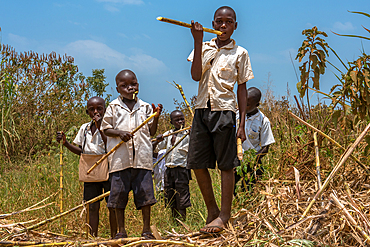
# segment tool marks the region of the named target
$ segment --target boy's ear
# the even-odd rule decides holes
[[[237,28],[237,24],[239,23],[235,22],[235,26],[234,30],[238,29]]]
[[[214,25],[214,21],[212,21],[212,25],[213,29],[215,28]]]
[[[256,107],[259,107],[260,105],[259,101],[256,105]]]
[[[87,108],[86,110],[86,114],[89,115]]]

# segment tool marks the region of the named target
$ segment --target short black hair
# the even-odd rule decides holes
[[[132,71],[128,69],[123,69],[125,70],[122,70],[117,74],[115,78],[117,84],[117,80],[118,76],[123,75],[123,76],[130,75],[131,75],[137,80],[136,74]]]
[[[216,13],[221,10],[226,9],[230,10],[230,12],[231,10],[234,16],[234,20],[236,21],[236,13],[235,12],[231,7],[227,6],[221,6],[223,7],[219,7],[215,12],[214,14],[214,18],[215,20]]]
[[[175,111],[172,111],[170,115],[170,119],[172,120],[173,116],[173,114],[178,113],[182,113],[180,114],[184,115],[182,111],[178,110],[173,110]]]
[[[262,95],[260,90],[259,89],[255,87],[250,87],[252,88],[248,88],[248,98],[253,98],[253,99],[256,103],[260,102],[261,98]]]

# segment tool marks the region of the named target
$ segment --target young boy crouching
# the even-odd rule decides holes
[[[111,183],[111,192],[107,207],[115,209],[118,227],[118,232],[115,239],[128,237],[125,228],[125,210],[128,200],[129,191],[133,191],[135,205],[138,210],[142,209],[143,223],[142,237],[153,238],[150,229],[150,212],[151,206],[157,202],[154,196],[152,174],[152,145],[150,136],[155,134],[158,122],[158,118],[162,110],[162,104],[155,107],[135,97],[139,90],[139,84],[135,74],[129,70],[123,70],[116,75],[116,89],[120,96],[109,104],[101,128],[108,137],[107,144],[109,151],[123,140],[124,142],[113,154],[109,156]],[[157,116],[133,135],[130,133],[149,117],[153,112],[157,112]]]

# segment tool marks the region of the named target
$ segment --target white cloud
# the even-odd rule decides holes
[[[13,47],[17,47],[17,49],[25,50],[29,48],[27,47],[34,45],[36,42],[25,37],[10,33],[8,34],[9,44],[13,46]]]
[[[119,12],[120,11],[119,8],[115,7],[111,5],[108,5],[108,4],[104,6],[105,9],[110,12],[114,13],[115,12]]]
[[[138,5],[145,3],[141,0],[96,0],[99,2],[103,2],[119,4]]]
[[[333,26],[333,30],[336,31],[351,31],[355,30],[355,28],[352,24],[351,22],[345,22],[344,24],[340,22],[335,22]]]
[[[157,75],[162,73],[168,69],[163,62],[142,52],[141,50],[133,49],[133,54],[128,56],[107,46],[106,44],[92,40],[78,40],[67,45],[64,49],[67,54],[75,58],[75,63],[84,67],[94,68],[95,67],[116,69],[117,70],[124,68],[131,68],[133,71],[144,72],[149,75]]]

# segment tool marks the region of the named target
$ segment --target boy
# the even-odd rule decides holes
[[[248,97],[247,102],[245,130],[247,138],[242,145],[244,151],[251,149],[255,149],[256,153],[255,167],[262,164],[262,159],[268,152],[270,145],[275,142],[271,128],[270,121],[258,108],[261,97],[261,92],[257,87],[252,87],[248,89]],[[263,168],[262,166],[254,172],[254,170],[247,164],[247,173],[249,173],[253,176],[247,181],[245,181],[245,177],[246,173],[243,171],[242,187],[242,191],[245,192],[246,186],[250,185],[255,184],[257,177],[262,176],[263,172]],[[242,177],[235,172],[235,185]],[[234,195],[236,195],[236,189],[235,187]]]
[[[120,96],[109,104],[101,128],[108,137],[107,144],[109,150],[116,146],[122,140],[125,142],[109,157],[111,182],[111,192],[107,207],[115,209],[118,227],[118,232],[115,239],[128,237],[125,228],[125,208],[127,204],[130,190],[133,190],[135,204],[137,209],[142,210],[143,224],[142,236],[146,238],[154,238],[150,230],[150,207],[157,202],[154,196],[152,174],[151,176],[152,164],[152,145],[150,135],[154,135],[156,131],[158,122],[158,118],[162,110],[162,106],[160,103],[156,108],[153,103],[152,106],[136,97],[139,90],[139,84],[135,74],[130,70],[123,70],[116,75],[116,89]],[[154,112],[157,112],[157,116],[133,135],[130,133]]]
[[[186,136],[171,152],[165,159],[166,161],[166,168],[164,180],[164,186],[166,203],[170,206],[172,212],[172,216],[174,219],[180,216],[182,220],[186,220],[186,208],[191,206],[189,187],[189,181],[191,178],[190,170],[186,169],[186,164],[189,142],[189,136]],[[168,150],[182,137],[187,134],[185,131],[163,138],[163,135],[158,135],[155,142],[153,144],[153,149],[158,145],[159,150],[164,148]],[[174,126],[174,130],[171,130],[164,133],[165,136],[184,127],[185,121],[184,115],[180,110],[176,110],[170,113],[170,123]]]
[[[195,113],[193,121],[190,139],[188,161],[187,167],[194,170],[196,177],[206,205],[208,214],[205,227],[201,228],[200,232],[209,234],[222,232],[230,217],[234,185],[234,178],[233,169],[240,164],[237,158],[236,137],[243,141],[246,139],[244,129],[246,109],[246,82],[254,77],[252,71],[248,53],[244,48],[237,46],[231,36],[237,27],[236,14],[232,8],[224,6],[216,10],[212,24],[214,29],[223,32],[209,42],[202,43],[203,35],[202,25],[193,21],[191,30],[194,41],[194,49],[187,60],[192,61],[191,70],[192,79],[199,82],[198,94]],[[215,168],[216,160],[221,173],[221,211],[217,206],[214,195],[211,178],[207,168]],[[238,82],[237,95],[241,123],[236,133],[236,101],[233,89],[236,82]]]
[[[66,140],[66,135],[62,132],[57,132],[57,141],[63,141],[63,145],[69,149],[72,152],[78,155],[85,154],[96,154],[98,155],[106,153],[106,147],[107,137],[100,129],[100,127],[105,110],[105,101],[100,97],[93,97],[88,100],[86,112],[90,117],[92,121],[81,126],[77,135],[73,142],[78,146],[73,145]],[[110,190],[110,180],[102,182],[84,182],[83,200],[87,201],[92,199]],[[89,216],[90,234],[97,238],[98,232],[100,201],[98,201],[89,205]],[[117,230],[115,215],[111,208],[109,210],[109,215],[111,235],[112,239],[115,235]],[[108,202],[108,197],[105,197],[106,201]]]

